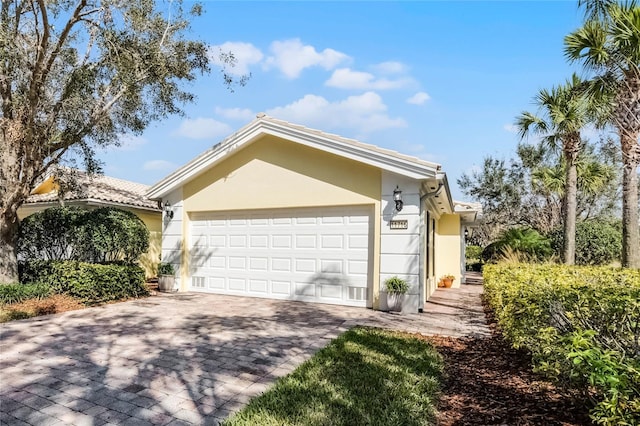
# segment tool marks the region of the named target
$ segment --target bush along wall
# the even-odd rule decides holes
[[[49,286],[54,293],[66,294],[79,299],[86,304],[95,304],[135,297],[147,296],[149,292],[145,284],[145,275],[143,269],[136,265],[102,264],[93,264],[74,261],[40,261],[27,262],[21,265],[21,281],[43,284]]]
[[[532,354],[534,369],[562,385],[580,390],[594,403],[591,415],[595,423],[606,425],[640,425],[640,270],[635,270],[604,267],[571,267],[555,265],[514,265],[499,264],[484,266],[485,297],[494,311],[501,331],[513,347],[527,350]]]

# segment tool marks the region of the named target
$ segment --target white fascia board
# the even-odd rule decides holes
[[[411,178],[421,180],[435,177],[437,172],[437,164],[431,167],[395,156],[386,154],[382,152],[365,148],[320,135],[310,133],[294,128],[289,127],[271,122],[264,122],[265,132],[266,133],[307,146],[314,148],[350,159]]]
[[[150,188],[147,193],[147,197],[153,200],[161,199],[178,187],[195,177],[217,163],[231,152],[253,140],[263,132],[258,131],[257,120],[248,125],[205,152],[201,154]]]
[[[419,180],[435,177],[438,172],[436,164],[432,167],[378,151],[369,149],[330,138],[303,130],[275,123],[271,121],[257,119],[227,138],[222,142],[199,156],[153,186],[147,193],[147,197],[151,199],[160,199],[176,188],[213,166],[235,150],[255,140],[260,136],[267,134],[347,158],[385,170]]]

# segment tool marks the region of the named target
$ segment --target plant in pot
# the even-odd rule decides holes
[[[404,296],[407,292],[409,287],[406,281],[396,276],[390,278],[385,281],[385,285],[387,292],[387,305],[390,311],[399,312],[402,310],[402,304]]]
[[[451,288],[452,285],[454,280],[455,280],[455,276],[448,274],[450,275],[445,275],[441,277],[438,283],[438,287]]]
[[[158,267],[158,291],[169,292],[173,291],[175,283],[175,272],[172,264],[166,263],[160,263]]]

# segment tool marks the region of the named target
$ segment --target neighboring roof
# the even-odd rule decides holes
[[[478,223],[477,222],[481,219],[483,211],[482,205],[479,203],[469,202],[455,201],[454,199],[454,212],[460,215],[462,219],[463,224],[471,226]]]
[[[64,194],[63,201],[81,201],[98,204],[108,204],[140,208],[150,210],[160,210],[156,202],[145,196],[150,186],[102,175],[89,175],[76,169],[73,173],[75,181],[74,189]],[[59,196],[58,185],[50,185],[55,179],[55,175],[50,175],[33,191],[24,204],[49,203],[58,202]],[[42,188],[47,188],[46,192],[42,192]]]
[[[270,117],[263,113],[259,113],[253,121],[169,175],[151,187],[147,194],[151,199],[159,199],[187,182],[221,161],[237,149],[256,140],[263,135],[271,135],[318,149],[396,173],[416,179],[423,179],[434,178],[441,168],[439,164],[430,162],[417,158],[355,140],[324,132]]]

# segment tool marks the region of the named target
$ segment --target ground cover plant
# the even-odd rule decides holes
[[[370,328],[357,327],[343,334],[289,375],[281,379],[269,390],[249,403],[243,410],[223,423],[227,426],[248,425],[407,425],[431,425],[435,423],[435,409],[439,387],[439,378],[443,367],[441,358],[430,344],[407,334]]]
[[[564,386],[579,390],[593,403],[592,418],[597,424],[640,424],[640,271],[636,270],[605,267],[571,267],[555,265],[502,265],[485,266],[485,295],[496,316],[498,327],[513,347],[528,351],[532,355],[535,370],[544,374]]]

